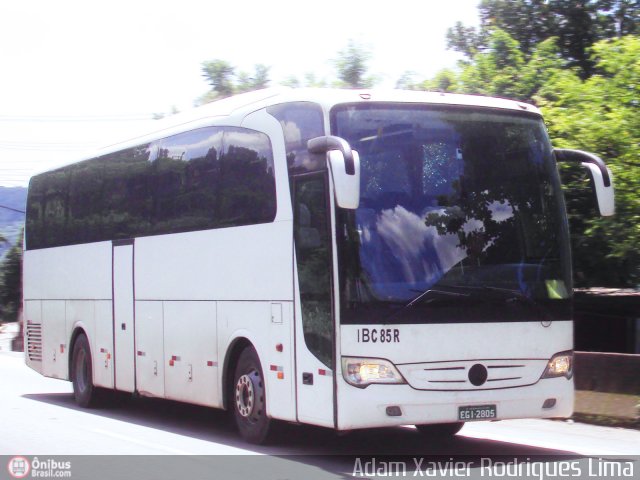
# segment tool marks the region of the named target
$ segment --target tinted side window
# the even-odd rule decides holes
[[[263,134],[252,130],[236,128],[226,128],[223,142],[224,148],[219,167],[218,189],[218,203],[216,213],[217,220],[220,226],[244,225],[270,222],[274,220],[276,213],[276,197],[274,167],[272,148],[269,138]]]
[[[299,283],[304,338],[308,349],[321,361],[330,368],[334,368],[333,346],[334,342],[334,329],[332,321],[331,244],[330,225],[328,221],[326,174],[321,173],[294,178],[294,203],[295,207],[294,224],[294,234]]]
[[[307,149],[308,140],[325,134],[323,109],[317,104],[309,102],[297,102],[268,107],[267,112],[273,116],[280,122],[284,134],[288,168],[291,174],[322,170],[326,169],[326,156],[322,154],[310,154]]]
[[[65,233],[64,243],[79,244],[114,239],[129,238],[129,234],[132,230],[146,232],[149,228],[146,205],[143,198],[136,194],[140,184],[144,183],[150,169],[149,159],[150,155],[150,145],[143,145],[77,164],[72,166],[68,199],[68,212]]]
[[[150,208],[149,217],[151,224],[151,234],[174,233],[212,228],[217,227],[219,222],[215,215],[219,191],[220,162],[223,132],[223,128],[205,128],[169,137],[157,142],[157,157],[153,163],[153,167],[148,179],[147,202]]]
[[[59,245],[64,243],[66,220],[68,213],[68,200],[69,182],[71,175],[70,170],[57,170],[31,178],[28,194],[25,233],[26,245],[28,249],[37,248],[42,248],[52,245]]]
[[[182,232],[273,221],[276,213],[275,180],[271,145],[267,135],[247,129],[211,127],[176,135],[156,142],[106,155],[34,177],[30,185],[27,209],[26,240],[28,249],[33,249],[134,237]]]
[[[150,167],[149,158],[150,150],[148,144],[82,162],[34,177],[30,183],[27,205],[26,234],[26,249],[33,249],[92,242],[110,239],[126,238],[132,229],[139,231],[148,229],[147,213],[144,208],[144,199],[137,199],[135,185],[144,182]]]

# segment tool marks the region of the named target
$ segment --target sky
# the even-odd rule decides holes
[[[93,1],[61,0],[2,1],[0,13],[0,186],[24,186],[33,174],[79,159],[101,146],[126,138],[128,130],[137,130],[155,114],[192,108],[195,100],[210,89],[201,72],[202,61],[224,58],[239,70],[251,72],[257,63],[268,65],[273,87],[292,75],[302,79],[307,72],[334,81],[332,61],[351,39],[370,51],[369,71],[381,80],[378,86],[392,88],[405,71],[414,71],[418,79],[431,77],[440,69],[454,66],[461,55],[446,49],[446,29],[459,20],[468,25],[477,25],[477,0],[397,0],[391,1],[327,0],[316,3],[286,0],[271,1],[241,0],[226,2],[199,0],[164,1],[130,0]]]

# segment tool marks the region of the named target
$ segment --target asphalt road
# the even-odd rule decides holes
[[[430,444],[411,427],[360,431],[341,436],[322,428],[283,425],[269,446],[250,446],[241,440],[224,412],[166,401],[117,397],[115,404],[99,409],[85,410],[76,406],[71,395],[71,383],[45,378],[24,366],[22,354],[0,352],[0,455],[190,455],[241,456],[228,468],[248,468],[254,455],[267,455],[285,462],[281,468],[307,467],[344,478],[344,472],[351,473],[355,459],[373,457],[403,459],[418,456],[437,458],[441,455],[451,459],[480,458],[531,458],[546,461],[617,455],[629,457],[640,454],[640,431],[594,426],[563,421],[521,420],[467,424],[450,444]],[[640,465],[635,465],[634,477],[640,474]]]

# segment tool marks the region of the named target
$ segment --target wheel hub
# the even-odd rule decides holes
[[[237,410],[242,417],[248,417],[252,414],[255,403],[255,392],[252,380],[249,376],[245,374],[238,379],[235,390],[236,406]]]

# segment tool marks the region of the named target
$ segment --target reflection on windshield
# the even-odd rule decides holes
[[[405,304],[433,286],[490,286],[512,290],[535,300],[566,299],[570,290],[570,274],[566,228],[558,179],[547,136],[540,118],[487,111],[438,110],[415,107],[410,108],[387,105],[368,105],[364,108],[342,107],[333,112],[332,125],[335,134],[344,138],[359,152],[361,161],[361,206],[354,212],[340,211],[339,216],[342,236],[339,240],[343,318],[348,320],[349,312],[376,304]]]
[[[408,210],[402,204],[394,207],[377,211],[371,208],[361,208],[356,211],[356,223],[361,227],[361,259],[366,262],[370,276],[386,287],[388,299],[412,297],[409,287],[422,284],[432,285],[440,279],[442,275],[466,256],[463,249],[458,247],[458,236],[453,234],[440,235],[436,227],[426,225],[424,217]],[[392,291],[395,285],[397,291]]]

